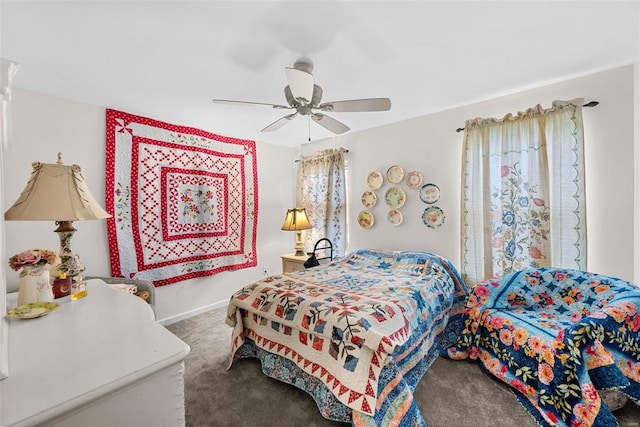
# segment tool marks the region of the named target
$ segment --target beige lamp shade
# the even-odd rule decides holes
[[[44,220],[63,221],[90,220],[107,218],[112,217],[92,198],[79,165],[63,165],[59,156],[58,164],[49,164],[37,162],[32,163],[33,172],[25,188],[15,203],[5,213],[5,220],[25,220],[40,221]]]
[[[54,231],[58,234],[60,241],[60,253],[61,263],[55,267],[54,277],[63,277],[62,273],[69,277],[80,275],[86,268],[81,264],[78,255],[71,249],[71,240],[76,229],[72,226],[72,221],[102,219],[111,217],[93,198],[87,186],[80,165],[62,165],[62,153],[58,153],[58,159],[56,164],[48,164],[37,162],[32,163],[33,170],[30,178],[21,194],[13,205],[5,213],[5,220],[42,221],[55,221],[58,227]]]
[[[305,208],[294,208],[292,209],[288,209],[284,223],[281,229],[285,231],[296,231],[296,244],[294,248],[296,256],[304,256],[304,245],[302,241],[302,230],[308,229],[312,228],[307,216]]]
[[[281,229],[285,231],[294,231],[308,229],[312,228],[307,216],[305,208],[294,208],[292,209],[288,209],[285,219],[284,223]]]

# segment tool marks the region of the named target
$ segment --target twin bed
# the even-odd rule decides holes
[[[326,418],[359,426],[420,426],[426,424],[413,398],[413,391],[433,361],[453,343],[463,327],[462,315],[468,292],[457,271],[449,261],[433,253],[421,251],[387,251],[362,249],[355,251],[341,259],[309,269],[269,277],[242,288],[230,298],[226,322],[233,328],[229,367],[235,358],[256,357],[260,359],[265,374],[303,389],[313,397],[322,415]]]

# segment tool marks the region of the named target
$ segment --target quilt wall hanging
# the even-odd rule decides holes
[[[175,125],[110,109],[106,113],[106,210],[114,216],[107,221],[112,275],[152,281],[156,287],[198,277],[212,275],[222,271],[257,266],[256,240],[258,205],[257,171],[255,142],[226,137],[193,128]]]

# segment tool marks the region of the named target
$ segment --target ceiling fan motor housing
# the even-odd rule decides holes
[[[304,57],[299,59],[294,63],[294,68],[298,70],[303,71],[309,74],[312,74],[313,68],[313,62],[308,58]]]

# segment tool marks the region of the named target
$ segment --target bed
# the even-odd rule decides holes
[[[313,397],[322,415],[328,419],[350,423],[355,426],[422,426],[426,424],[413,398],[413,391],[433,361],[452,344],[463,327],[462,316],[468,292],[457,271],[448,260],[431,252],[417,251],[391,251],[359,249],[344,257],[311,269],[268,277],[238,290],[229,301],[226,323],[233,328],[229,368],[235,358],[254,357],[260,358],[265,374],[303,389]]]

